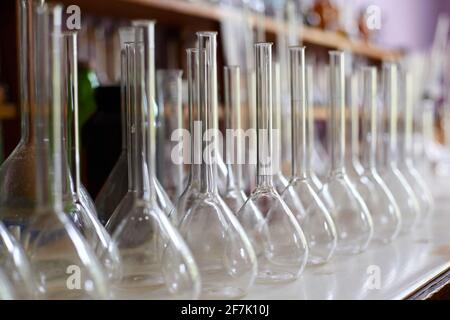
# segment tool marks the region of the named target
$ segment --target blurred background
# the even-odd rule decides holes
[[[443,0],[270,0],[60,0],[66,6],[76,5],[80,9],[79,52],[79,79],[80,123],[82,135],[82,180],[94,198],[98,193],[121,151],[120,100],[120,56],[118,28],[127,24],[131,18],[157,19],[156,36],[156,69],[186,69],[185,49],[195,45],[195,31],[214,30],[219,32],[218,62],[219,66],[219,90],[222,86],[222,65],[238,64],[248,75],[253,67],[253,43],[259,41],[271,41],[275,44],[274,57],[280,64],[282,77],[287,82],[287,46],[301,44],[307,45],[307,59],[315,68],[314,94],[315,114],[319,137],[325,137],[323,130],[327,97],[325,71],[329,49],[344,49],[350,62],[349,68],[362,65],[382,66],[383,62],[394,61],[413,70],[415,101],[418,129],[427,132],[426,155],[445,172],[449,166],[443,165],[448,157],[445,125],[447,121],[449,58],[447,45],[449,25],[450,1]],[[18,69],[17,4],[15,0],[1,0],[0,8],[0,162],[12,151],[20,139],[20,101]],[[249,127],[249,82],[242,81],[243,122]],[[282,118],[289,117],[289,100],[286,82],[281,85],[282,101]],[[285,159],[289,159],[289,145],[285,144],[283,151]],[[187,104],[186,90],[183,90],[183,107]],[[425,125],[425,109],[430,114]],[[284,134],[289,134],[289,126],[285,126]],[[219,94],[219,101],[223,101],[223,95]]]

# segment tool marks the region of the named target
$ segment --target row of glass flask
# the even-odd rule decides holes
[[[167,194],[156,177],[155,92],[154,21],[138,20],[120,30],[121,52],[123,133],[123,153],[94,203],[80,181],[78,145],[77,33],[61,33],[61,6],[30,0],[20,0],[20,66],[22,103],[22,140],[0,169],[0,298],[77,299],[137,298],[154,299],[237,298],[245,296],[254,283],[279,284],[296,280],[307,266],[327,263],[335,254],[356,254],[366,250],[371,242],[390,243],[402,232],[408,233],[433,210],[433,198],[413,162],[412,141],[411,77],[403,72],[399,82],[396,64],[385,65],[382,72],[383,108],[379,109],[376,67],[364,67],[346,82],[344,54],[338,51],[329,52],[329,109],[328,124],[330,157],[329,174],[322,182],[311,168],[311,151],[313,147],[312,68],[305,64],[305,47],[289,47],[291,113],[292,117],[292,177],[285,179],[276,161],[278,133],[272,126],[272,114],[279,114],[279,103],[272,104],[279,99],[279,69],[272,64],[272,43],[254,44],[255,111],[256,133],[249,148],[243,148],[244,137],[236,134],[234,146],[227,143],[224,156],[217,150],[218,106],[217,91],[216,32],[197,32],[197,48],[187,49],[187,67],[190,133],[199,130],[200,135],[190,134],[178,154],[187,154],[191,164],[189,178]],[[238,66],[227,66],[224,71],[226,129],[236,133],[240,128],[240,71]],[[256,186],[247,195],[242,173],[255,169]],[[243,155],[256,157],[254,166],[230,160]],[[362,85],[362,108],[358,108],[355,86],[360,78]],[[397,126],[399,100],[403,117],[401,131]],[[350,134],[351,148],[346,152],[346,128]],[[167,175],[182,176],[179,171],[168,171]],[[346,108],[346,94],[352,98]],[[345,90],[346,83],[354,90]]]

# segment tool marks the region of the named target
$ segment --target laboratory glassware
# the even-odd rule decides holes
[[[31,158],[34,162],[29,183],[35,183],[36,203],[27,211],[28,215],[16,220],[16,227],[12,229],[21,233],[20,239],[29,259],[34,280],[38,288],[39,298],[48,299],[92,299],[107,298],[109,294],[107,279],[93,251],[64,211],[63,192],[63,169],[62,116],[62,68],[61,64],[62,46],[61,28],[62,6],[32,1],[21,1],[20,14],[21,28],[23,58],[22,75],[27,82],[22,82],[22,92],[32,113],[30,120],[35,141],[34,152]]]
[[[360,159],[360,128],[359,124],[360,120],[359,116],[358,85],[358,73],[353,73],[346,77],[346,119],[348,129],[346,132],[346,141],[349,148],[346,148],[345,161],[347,175],[351,181],[358,180],[363,170]]]
[[[305,266],[308,258],[308,247],[305,236],[294,215],[275,189],[273,182],[273,175],[278,170],[276,160],[272,155],[277,150],[272,150],[273,145],[272,114],[272,43],[256,43],[255,48],[256,76],[256,88],[257,94],[256,98],[257,122],[256,132],[257,142],[257,185],[242,208],[238,212],[237,217],[250,238],[258,259],[258,270],[257,281],[264,283],[275,283],[292,281],[299,277]]]
[[[0,300],[13,300],[17,298],[13,286],[8,279],[8,278],[5,274],[2,269],[2,267],[0,267]]]
[[[155,197],[159,208],[169,216],[174,212],[174,208],[168,196],[160,184],[155,174],[156,158],[155,118],[154,116],[158,109],[155,102],[155,74],[154,65],[155,61],[154,52],[154,39],[155,21],[151,20],[133,20],[134,30],[134,42],[145,42],[145,62],[146,74],[145,73],[146,84],[150,87],[144,92],[148,97],[142,100],[145,105],[145,113],[146,117],[145,126],[142,130],[148,131],[148,138],[146,150],[148,157],[143,159],[144,165],[147,169],[143,171],[145,186],[143,190]],[[129,177],[129,182],[128,191],[114,211],[106,225],[108,231],[111,235],[123,220],[133,208],[136,193],[141,191],[136,189],[136,182]],[[133,168],[136,164],[130,162],[131,153],[128,153],[128,176],[134,170]],[[127,133],[136,129],[128,125]],[[135,147],[142,150],[133,152],[144,152],[139,144]],[[134,68],[126,72],[135,72]],[[132,97],[129,97],[125,94],[129,102]],[[133,74],[128,74],[128,77],[133,77]],[[148,39],[142,38],[145,34]],[[143,29],[147,30],[144,33]]]
[[[157,156],[156,169],[158,181],[160,181],[172,202],[176,201],[184,189],[184,182],[183,161],[179,154],[172,154],[178,147],[179,141],[177,140],[182,132],[183,127],[182,100],[182,70],[172,69],[167,70],[158,70],[156,75],[157,87],[157,101],[158,111],[156,119],[157,127],[156,140]]]
[[[361,161],[360,163],[362,171],[358,174],[358,178],[354,183],[368,207],[373,221],[374,229],[373,239],[386,244],[396,238],[400,231],[401,225],[401,213],[394,196],[380,176],[376,167],[376,158],[378,119],[377,88],[376,89],[377,73],[375,67],[365,67],[362,69],[363,93],[363,98],[362,103],[363,107],[361,115],[362,123],[362,140]],[[355,111],[356,115],[352,115],[353,121],[359,121],[359,113]]]
[[[121,121],[122,149],[118,159],[107,179],[96,197],[95,202],[99,218],[103,225],[105,225],[112,214],[126,194],[128,189],[127,138],[126,113],[125,100],[126,102],[125,90],[125,53],[124,48],[126,43],[134,40],[134,36],[133,27],[126,26],[119,29],[121,54],[121,78],[120,82],[121,94]]]
[[[202,151],[201,148],[201,136],[197,132],[201,131],[201,125],[199,105],[199,86],[199,65],[198,49],[194,48],[190,48],[186,50],[187,58],[188,97],[189,111],[188,109],[189,119],[190,142],[189,146],[190,158],[189,174],[187,184],[183,192],[176,203],[176,210],[171,214],[171,218],[177,226],[181,218],[188,212],[192,206],[195,196],[200,190],[200,168]]]
[[[284,159],[283,155],[284,147],[282,141],[283,134],[282,117],[282,95],[281,84],[280,63],[273,63],[273,86],[274,90],[273,97],[274,100],[273,105],[273,130],[277,132],[277,133],[273,139],[276,146],[277,150],[282,151],[272,156],[277,157],[277,163],[279,163],[278,170],[273,177],[273,184],[280,195],[289,184],[288,180],[283,173]]]
[[[14,288],[14,297],[22,299],[32,299],[36,297],[37,289],[32,274],[31,268],[27,257],[21,245],[7,230],[0,220],[0,265],[3,272],[4,279]]]
[[[308,107],[307,105],[308,123],[308,138],[309,144],[307,152],[308,153],[310,169],[308,173],[311,181],[311,186],[318,195],[323,186],[322,182],[315,172],[312,167],[312,163],[314,159],[313,155],[316,153],[316,132],[315,119],[314,92],[314,70],[313,65],[307,65],[306,70],[307,89],[306,91],[307,99]]]
[[[281,195],[283,199],[297,219],[307,239],[309,250],[309,255],[308,262],[311,264],[319,264],[326,263],[332,256],[337,244],[337,235],[335,226],[330,214],[324,203],[317,194],[310,175],[311,168],[310,164],[309,113],[312,112],[307,100],[307,90],[305,60],[305,47],[289,47],[290,58],[291,82],[290,86],[292,125],[292,170],[293,174],[288,186]]]
[[[403,115],[404,130],[403,135],[403,139],[401,147],[401,156],[398,160],[400,170],[412,188],[417,199],[418,200],[422,219],[429,215],[434,209],[434,202],[433,197],[425,181],[415,166],[413,159],[413,115],[412,92],[412,75],[407,71],[402,75],[402,79],[400,89],[401,104],[400,108]]]
[[[329,101],[330,107],[329,119],[327,130],[329,133],[329,152],[331,159],[330,170],[321,192],[322,198],[329,209],[336,227],[338,238],[336,253],[343,254],[355,254],[364,251],[367,247],[373,235],[373,224],[369,210],[356,189],[347,176],[344,163],[345,151],[345,104],[344,53],[339,51],[329,51],[330,63]]]
[[[112,282],[114,297],[119,298],[164,299],[196,299],[200,292],[200,280],[197,267],[187,246],[157,201],[155,191],[150,184],[145,182],[149,175],[147,165],[150,155],[147,149],[149,145],[151,125],[154,118],[153,109],[147,108],[150,97],[150,67],[148,49],[148,43],[151,42],[153,23],[149,22],[147,26],[136,27],[136,42],[126,44],[127,84],[127,117],[128,127],[133,129],[127,131],[128,145],[130,187],[127,194],[109,221],[107,227],[112,223],[114,227],[111,231],[113,241],[117,245],[122,263],[121,274]],[[144,44],[139,40],[144,39]],[[115,216],[120,212],[120,217]],[[126,208],[127,212],[122,211]]]
[[[213,65],[215,60],[212,56],[214,52],[211,47],[216,45],[210,32],[198,32],[197,36],[198,42],[198,76],[199,83],[196,85],[199,93],[198,98],[201,122],[202,152],[203,157],[200,165],[200,186],[198,191],[193,195],[192,204],[188,211],[179,213],[179,231],[188,244],[198,265],[202,279],[202,298],[214,299],[221,298],[236,298],[244,296],[254,281],[257,269],[255,253],[248,238],[235,216],[225,203],[219,194],[217,184],[217,165],[215,155],[217,155],[217,142],[215,137],[207,136],[209,131],[214,128],[214,113],[213,96],[218,93],[213,91],[214,73]]]
[[[62,125],[62,167],[63,197],[64,212],[68,214],[80,232],[85,238],[96,254],[109,277],[114,277],[115,273],[119,272],[120,264],[117,249],[114,245],[109,235],[98,219],[96,210],[91,198],[84,187],[81,183],[80,174],[79,133],[78,83],[77,52],[77,32],[66,32],[62,34],[63,46],[62,50],[63,54],[63,101],[65,102],[62,110],[63,118]]]
[[[225,112],[226,132],[226,155],[227,173],[227,190],[223,197],[224,201],[233,213],[237,213],[247,199],[247,197],[243,189],[242,167],[245,159],[243,157],[243,147],[242,143],[243,133],[241,126],[240,84],[240,70],[239,66],[225,66],[224,71]]]
[[[399,169],[398,164],[398,149],[399,145],[397,136],[398,132],[397,124],[398,120],[398,100],[397,91],[398,87],[397,68],[395,64],[391,63],[383,65],[384,104],[383,121],[387,121],[385,131],[385,135],[387,132],[387,145],[385,148],[385,154],[383,158],[384,162],[384,167],[382,173],[382,178],[393,195],[397,203],[400,210],[402,222],[402,231],[405,232],[412,230],[419,218],[420,212],[420,207],[413,190]]]

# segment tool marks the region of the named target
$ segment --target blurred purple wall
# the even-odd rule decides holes
[[[438,15],[442,12],[450,13],[450,1],[446,0],[371,0],[369,1],[356,1],[356,5],[369,4],[377,5],[381,8],[382,20],[382,28],[379,35],[378,42],[382,45],[388,47],[400,47],[414,51],[427,49],[432,43]]]

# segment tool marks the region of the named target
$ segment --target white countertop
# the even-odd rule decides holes
[[[435,185],[436,210],[423,224],[418,226],[411,234],[399,236],[393,243],[385,245],[372,244],[366,252],[353,256],[341,256],[335,257],[326,265],[315,267],[307,267],[300,278],[292,283],[281,285],[254,285],[245,299],[403,299],[443,272],[450,268],[450,177],[447,182],[438,181]]]

